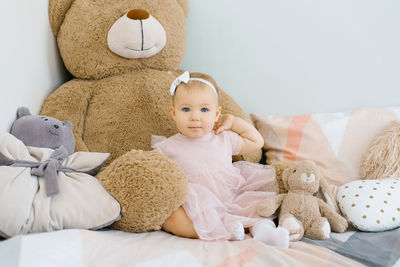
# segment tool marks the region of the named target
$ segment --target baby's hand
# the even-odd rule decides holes
[[[239,153],[241,155],[245,155],[261,149],[264,144],[264,139],[254,126],[250,123],[238,117],[229,114],[225,114],[220,116],[219,120],[215,123],[214,128],[215,134],[218,134],[225,130],[230,130],[234,132],[240,136],[242,140],[241,149]]]
[[[235,121],[235,116],[234,116],[230,114],[223,114],[223,116],[222,114],[217,122],[216,122],[214,126],[215,134],[218,134],[225,130],[231,130],[233,125],[234,119]]]

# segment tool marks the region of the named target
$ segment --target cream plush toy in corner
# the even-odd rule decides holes
[[[325,239],[330,237],[331,227],[334,232],[343,232],[347,229],[348,225],[347,221],[340,215],[336,211],[337,206],[329,187],[329,186],[321,175],[315,163],[311,161],[306,160],[298,162],[284,171],[282,177],[283,182],[289,193],[279,194],[265,200],[259,204],[257,211],[260,216],[268,217],[274,214],[276,210],[280,207],[279,218],[279,225],[289,230],[290,234],[290,241],[297,241],[302,239],[303,235],[312,239]],[[328,200],[327,203],[313,195],[319,191],[320,187],[325,191],[324,193]]]

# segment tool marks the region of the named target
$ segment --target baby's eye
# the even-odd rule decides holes
[[[210,110],[207,108],[203,108],[202,107],[201,112],[206,112]]]
[[[185,112],[189,112],[191,110],[189,108],[185,107],[181,109],[183,110],[181,111]]]

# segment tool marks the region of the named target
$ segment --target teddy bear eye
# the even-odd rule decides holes
[[[46,118],[43,120],[48,121],[48,119]]]
[[[294,169],[293,172],[294,174],[296,171],[296,169]]]

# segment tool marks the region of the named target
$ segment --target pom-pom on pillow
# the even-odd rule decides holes
[[[390,179],[376,180],[359,180],[348,183],[338,188],[337,200],[342,213],[354,227],[362,231],[383,231],[393,229],[400,226],[400,178],[388,178]]]
[[[257,128],[264,138],[264,149],[266,153],[267,164],[272,164],[284,161],[288,161],[311,160],[315,162],[323,175],[329,183],[336,185],[341,185],[351,181],[360,179],[360,169],[362,158],[366,153],[369,146],[373,139],[382,132],[391,123],[399,120],[400,114],[400,106],[383,109],[366,108],[356,109],[348,112],[344,112],[317,114],[310,114],[298,116],[283,116],[250,114]]]

